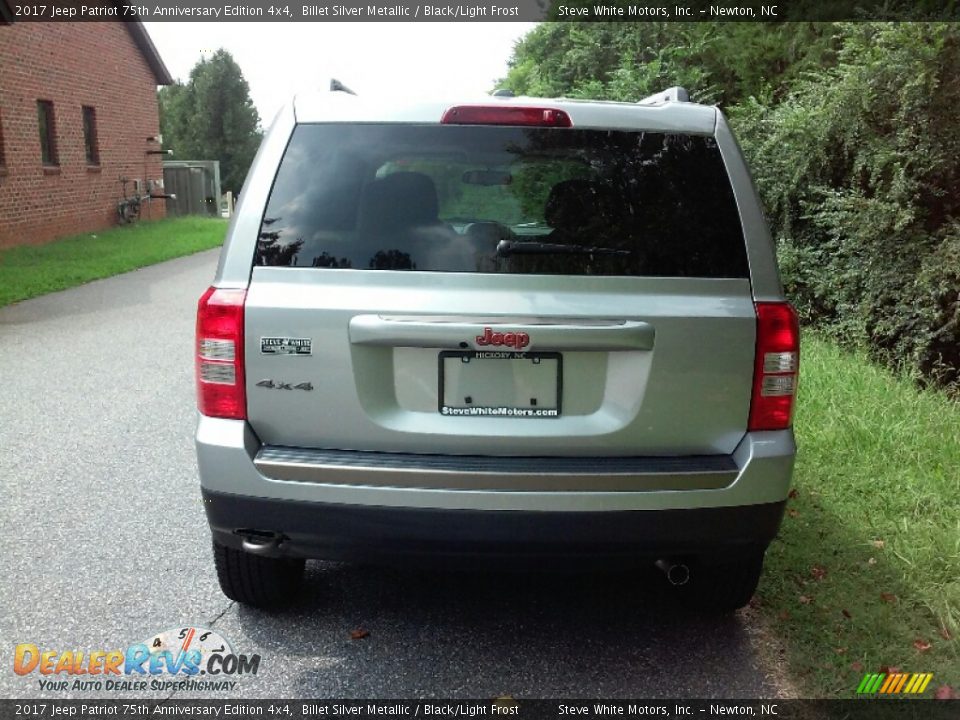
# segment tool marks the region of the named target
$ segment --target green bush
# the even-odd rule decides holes
[[[517,93],[545,97],[566,97],[632,101],[674,85],[686,86],[695,101],[730,106],[751,95],[774,101],[783,96],[793,81],[807,73],[833,64],[837,41],[832,23],[643,22],[558,22],[541,24],[518,43],[510,63],[510,71],[501,84]]]
[[[960,387],[960,115],[960,25],[953,23],[590,23],[545,23],[526,36],[516,48],[505,86],[524,94],[634,100],[674,84],[687,86],[695,100],[723,105],[744,148],[765,203],[778,247],[786,289],[807,323],[817,325],[845,343],[867,347],[874,357],[929,382]]]
[[[956,387],[960,378],[960,163],[960,123],[956,113],[960,103],[960,27],[954,24],[839,24],[840,47],[836,65],[801,79],[782,103],[771,107],[750,99],[730,112],[765,202],[778,241],[785,284],[805,320],[822,327],[840,340],[865,346],[886,363],[911,369],[927,380]]]

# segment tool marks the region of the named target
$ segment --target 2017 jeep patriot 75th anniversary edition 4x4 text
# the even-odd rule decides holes
[[[196,351],[200,419],[196,437],[200,475],[221,587],[231,599],[264,606],[290,596],[307,558],[396,560],[423,557],[548,558],[655,562],[714,606],[729,609],[744,605],[757,585],[765,549],[778,530],[796,451],[790,423],[798,373],[798,326],[779,281],[773,246],[743,158],[720,111],[686,101],[686,91],[676,89],[637,104],[492,97],[476,103],[385,106],[339,92],[298,98],[277,116],[252,166],[211,287],[199,302]]]

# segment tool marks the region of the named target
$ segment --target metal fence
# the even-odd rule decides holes
[[[221,199],[219,161],[168,161],[163,163],[164,188],[166,193],[177,196],[172,199],[167,199],[167,216],[197,215],[219,216]]]

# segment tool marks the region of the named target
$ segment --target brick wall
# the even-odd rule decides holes
[[[43,243],[62,236],[107,228],[117,224],[116,202],[123,196],[119,176],[144,181],[162,179],[161,155],[145,155],[146,150],[160,148],[146,139],[159,133],[156,79],[124,25],[120,23],[56,23],[0,24],[0,134],[2,141],[0,176],[0,248],[16,245]],[[58,167],[48,168],[42,165],[37,100],[53,101]],[[88,165],[85,152],[82,109],[84,105],[95,107],[100,165]],[[144,202],[142,218],[155,219],[165,216],[164,200]],[[126,191],[133,192],[132,182]]]

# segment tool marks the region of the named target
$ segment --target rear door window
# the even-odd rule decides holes
[[[713,138],[680,134],[572,129],[390,124],[378,125],[312,124],[297,126],[280,165],[261,226],[254,264],[341,269],[643,276],[748,277],[743,231],[721,155]]]

